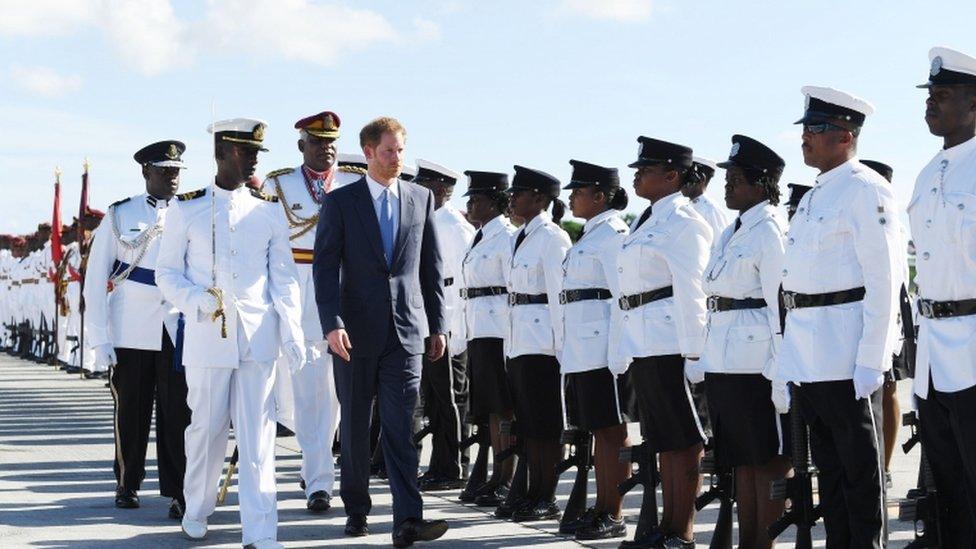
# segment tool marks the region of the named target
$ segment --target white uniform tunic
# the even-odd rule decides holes
[[[563,290],[590,289],[608,289],[613,297],[605,300],[591,299],[564,304],[562,308],[564,336],[563,352],[560,358],[562,374],[582,372],[608,367],[608,350],[612,320],[618,320],[620,310],[615,301],[620,295],[617,273],[617,257],[621,244],[629,229],[616,210],[608,210],[590,219],[585,223],[582,236],[567,253],[563,263]]]
[[[778,315],[778,295],[784,252],[785,222],[767,200],[742,213],[740,229],[730,225],[716,238],[705,274],[703,287],[706,295],[737,299],[765,299],[767,306],[760,308],[709,312],[704,348],[699,364],[703,371],[710,373],[741,374],[771,373],[774,366],[774,358],[781,339]]]
[[[916,281],[919,298],[937,301],[954,301],[976,298],[976,137],[965,142],[939,152],[919,174],[912,198],[907,208],[916,252]],[[930,319],[918,315],[919,328],[914,392],[923,399],[928,396],[930,374],[936,391],[955,392],[976,386],[976,315],[937,319]]]
[[[778,376],[782,381],[813,382],[852,379],[855,365],[883,371],[891,367],[891,357],[900,341],[897,322],[898,296],[906,271],[904,236],[898,217],[898,207],[889,185],[882,177],[855,158],[819,176],[813,188],[801,199],[786,236],[786,252],[781,280],[784,290],[807,294],[818,294],[864,287],[866,291],[863,301],[830,306],[794,309],[787,316],[786,331],[778,359]]]
[[[691,205],[706,221],[712,230],[713,238],[718,238],[722,233],[732,222],[731,218],[726,209],[721,207],[705,195],[703,194],[691,200]]]
[[[465,351],[467,338],[464,316],[464,303],[460,295],[460,290],[463,285],[462,274],[462,261],[473,240],[476,231],[460,212],[447,203],[434,212],[433,221],[437,232],[443,267],[444,287],[444,314],[449,332],[449,351],[453,356]]]
[[[516,229],[506,217],[499,215],[481,227],[482,239],[468,250],[463,259],[463,288],[508,287],[507,279],[511,268],[512,246]],[[508,308],[508,295],[484,296],[465,300],[464,309],[466,336],[469,341],[478,338],[497,338],[502,339],[508,336],[509,325]]]
[[[528,304],[511,306],[509,333],[505,340],[506,356],[510,358],[531,354],[557,356],[563,345],[562,313],[558,298],[562,285],[562,261],[571,244],[568,234],[554,222],[548,212],[543,211],[522,228],[512,239],[513,253],[508,284],[509,295],[515,293],[535,295],[544,294],[548,296],[548,304]],[[518,249],[514,250],[518,235],[523,232],[526,236]]]
[[[624,239],[619,252],[617,269],[621,296],[638,294],[671,286],[675,295],[621,313],[621,321],[612,337],[611,371],[622,374],[635,358],[679,354],[688,357],[699,357],[703,348],[706,317],[706,297],[702,289],[702,275],[708,260],[712,232],[706,221],[692,207],[689,200],[679,193],[673,193],[655,202],[650,217],[638,227],[632,226],[630,234]]]
[[[119,348],[159,351],[162,347],[162,332],[164,326],[174,346],[177,342],[178,310],[166,300],[154,282],[148,285],[141,279],[146,273],[141,271],[130,280],[126,276],[127,266],[151,271],[155,269],[160,239],[165,223],[168,201],[159,200],[144,193],[116,203],[109,207],[105,216],[94,234],[85,274],[84,294],[86,306],[85,320],[86,346],[93,348],[106,344]]]

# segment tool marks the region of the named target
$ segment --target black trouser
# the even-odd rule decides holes
[[[973,423],[976,409],[976,387],[950,393],[940,392],[934,389],[930,377],[928,398],[917,400],[920,420],[920,436],[933,473],[941,509],[940,517],[943,547],[976,547],[976,470],[976,423]]]
[[[154,404],[156,411],[156,438],[159,481],[161,496],[182,499],[185,468],[184,433],[190,422],[190,410],[186,403],[187,391],[185,373],[173,367],[173,344],[164,329],[161,351],[116,348],[118,363],[113,368],[111,386],[115,404],[115,453],[114,470],[118,485],[127,489],[138,490],[145,475],[145,460]]]
[[[432,449],[428,473],[435,476],[449,478],[460,478],[460,416],[455,401],[455,374],[456,370],[448,350],[439,360],[432,362],[424,354],[421,381],[421,389],[423,401],[423,413],[428,419],[431,432],[431,443]]]
[[[469,382],[467,366],[467,352],[465,350],[451,357],[454,402],[458,413],[461,439],[467,438],[471,432],[471,424],[468,419],[469,409]],[[466,469],[469,459],[470,447],[461,451],[460,461],[462,472]]]
[[[798,392],[800,409],[810,428],[810,446],[813,460],[819,470],[819,496],[827,537],[827,548],[881,548],[887,540],[887,518],[884,500],[882,413],[882,389],[875,391],[869,399],[855,399],[852,380],[800,383]]]

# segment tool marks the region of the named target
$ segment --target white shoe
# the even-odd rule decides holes
[[[184,516],[181,524],[182,530],[187,537],[193,539],[202,539],[207,535],[208,529],[206,520],[202,521],[196,521]]]
[[[244,546],[244,549],[282,549],[285,547],[276,541],[269,538],[265,538],[251,543]]]

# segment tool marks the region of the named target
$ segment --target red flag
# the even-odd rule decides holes
[[[62,240],[62,222],[60,206],[60,169],[55,170],[55,185],[54,200],[51,227],[51,238],[50,236],[52,261],[55,268],[61,263],[63,257]]]

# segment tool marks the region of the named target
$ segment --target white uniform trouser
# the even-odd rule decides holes
[[[215,511],[219,480],[227,452],[229,429],[232,419],[239,453],[238,470],[239,502],[243,545],[267,538],[277,540],[277,517],[275,472],[274,367],[274,362],[255,362],[244,360],[237,369],[186,367],[187,401],[192,413],[191,422],[184,435],[187,461],[184,483],[185,513],[189,519],[203,521]]]
[[[302,464],[301,473],[306,485],[306,497],[317,491],[325,491],[331,495],[334,484],[335,474],[332,447],[339,417],[339,404],[336,394],[332,358],[328,353],[313,352],[313,343],[306,343],[306,353],[310,359],[298,374],[291,376],[294,401],[294,421],[296,437],[302,451]]]

